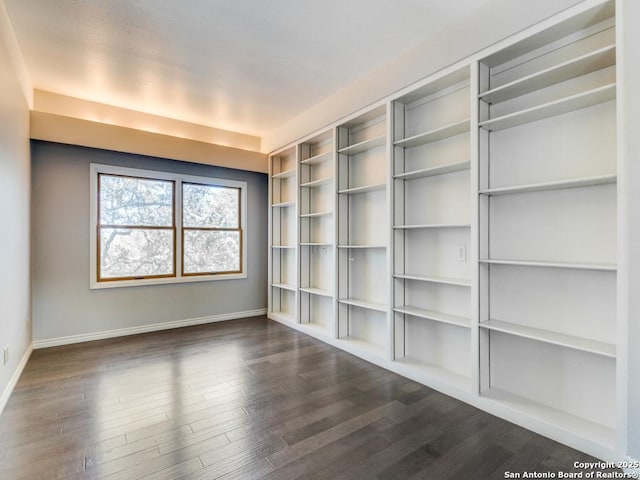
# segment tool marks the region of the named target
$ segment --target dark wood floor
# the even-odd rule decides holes
[[[256,318],[35,351],[0,419],[0,479],[160,479],[164,480],[259,479],[503,479],[506,471],[573,471],[573,462],[591,457],[549,440],[266,319]]]

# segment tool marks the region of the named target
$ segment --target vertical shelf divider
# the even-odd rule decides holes
[[[386,137],[386,146],[385,157],[387,161],[386,188],[386,211],[389,212],[386,220],[388,224],[388,234],[385,243],[387,245],[386,256],[386,270],[385,275],[388,280],[385,303],[387,306],[386,318],[387,340],[387,349],[386,354],[388,361],[392,361],[396,358],[395,354],[396,344],[394,321],[394,313],[392,308],[394,300],[393,280],[394,256],[394,231],[393,227],[394,221],[394,195],[395,187],[393,153],[394,147],[393,143],[396,119],[394,104],[390,101],[386,103],[386,110],[387,128],[385,133]]]
[[[479,327],[480,303],[480,290],[481,276],[479,260],[480,238],[479,212],[478,195],[480,180],[479,174],[481,154],[480,150],[478,121],[479,115],[479,103],[478,98],[481,80],[478,62],[472,62],[470,66],[470,117],[471,121],[470,130],[470,178],[471,198],[470,239],[469,260],[471,267],[471,303],[470,307],[471,341],[471,380],[472,392],[477,395],[481,389],[481,377],[486,372],[488,358],[482,361],[480,344],[481,340]]]
[[[489,131],[479,128],[479,122],[489,117],[489,107],[485,102],[480,102],[477,95],[473,100],[475,115],[474,121],[475,125],[474,132],[476,136],[476,181],[474,194],[474,202],[477,207],[476,213],[477,233],[476,239],[478,243],[475,253],[475,268],[477,272],[476,324],[475,328],[477,339],[476,343],[478,364],[478,375],[477,382],[474,387],[477,394],[481,394],[490,388],[490,332],[479,328],[480,323],[489,319],[490,277],[490,265],[478,262],[482,258],[489,258],[489,221],[491,196],[479,196],[479,191],[489,186]],[[475,62],[477,94],[490,88],[488,67],[481,63]]]

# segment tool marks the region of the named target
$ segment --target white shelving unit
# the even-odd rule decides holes
[[[576,436],[587,436],[587,440],[605,447],[614,448],[616,423],[616,131],[615,32],[613,2],[608,2],[480,60],[479,101],[480,312],[479,323],[480,357],[480,395],[542,422],[552,422]]]
[[[383,105],[342,124],[337,128],[337,165],[338,261],[337,332],[338,338],[367,353],[385,359],[388,351],[388,305],[387,270],[388,220],[386,215],[388,202],[387,123],[386,105]]]
[[[334,130],[328,130],[301,143],[299,167],[300,177],[299,189],[300,207],[300,317],[300,323],[326,336],[335,337],[335,301],[335,220],[334,216],[335,192],[334,180],[335,176]]]
[[[619,359],[624,321],[618,307],[625,290],[618,273],[621,246],[617,232],[624,228],[624,169],[618,166],[616,55],[615,1],[591,0],[487,49],[373,105],[271,155],[269,316],[351,353],[601,458],[614,459],[624,441],[625,406],[618,393],[626,373]]]
[[[269,156],[269,173],[270,177],[269,188],[269,272],[268,312],[271,317],[288,322],[296,322],[297,288],[297,270],[298,244],[297,221],[297,147],[291,147]]]
[[[393,278],[392,282],[394,357],[406,369],[426,378],[448,383],[467,392],[471,390],[471,341],[470,264],[467,255],[470,246],[471,214],[470,191],[470,97],[469,68],[465,67],[444,76],[396,99],[392,104],[393,116],[393,143],[392,160],[393,184]]]

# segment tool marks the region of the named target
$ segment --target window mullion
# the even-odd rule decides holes
[[[183,183],[181,179],[176,179],[176,193],[174,197],[176,237],[175,239],[176,243],[175,259],[176,261],[176,274],[177,278],[183,278],[183,248],[184,244],[183,227]]]

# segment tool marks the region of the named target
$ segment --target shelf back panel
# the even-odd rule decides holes
[[[491,387],[500,389],[541,404],[588,420],[609,427],[615,427],[616,420],[615,377],[615,360],[583,352],[492,331],[490,344],[491,372]]]

